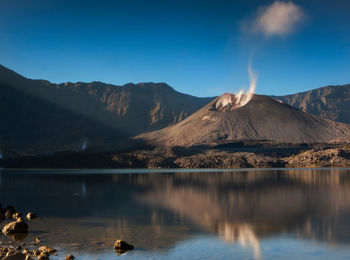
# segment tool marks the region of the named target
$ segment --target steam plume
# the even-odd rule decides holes
[[[255,92],[256,87],[257,83],[257,77],[253,70],[250,62],[248,65],[248,73],[250,81],[250,85],[246,93],[245,94],[245,89],[242,89],[237,93],[233,95],[228,93],[226,93],[217,101],[216,105],[216,109],[224,108],[229,107],[231,110],[240,107],[245,106],[252,98]]]
[[[251,63],[249,63],[248,66],[248,73],[250,81],[250,85],[248,90],[247,93],[244,94],[245,89],[244,91],[243,89],[239,91],[236,95],[237,101],[236,100],[237,106],[237,107],[241,107],[247,104],[252,98],[255,92],[256,87],[257,83],[257,77],[252,68]]]

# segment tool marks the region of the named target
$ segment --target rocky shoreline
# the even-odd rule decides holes
[[[0,221],[4,221],[6,225],[2,226],[2,235],[0,239],[0,260],[30,260],[34,259],[41,260],[49,260],[51,256],[58,256],[58,250],[44,244],[41,237],[36,236],[34,240],[30,241],[27,237],[29,233],[29,228],[32,221],[40,221],[35,213],[29,211],[24,218],[22,213],[17,211],[13,206],[9,205],[4,209],[0,203]],[[117,238],[113,248],[118,255],[122,255],[128,251],[134,249],[134,246],[123,240]],[[65,260],[73,260],[76,258],[71,254],[63,256]]]
[[[22,213],[17,211],[13,206],[9,205],[3,209],[0,203],[0,219],[8,222],[2,229],[3,236],[0,242],[0,260],[29,260],[33,259],[44,260],[49,260],[51,255],[57,255],[57,250],[46,245],[42,245],[42,241],[38,236],[34,239],[36,240],[29,243],[22,242],[27,237],[28,233],[29,226],[31,221],[37,219],[36,213],[31,212],[27,213],[25,218]],[[67,260],[74,260],[74,255],[68,255],[64,258]]]
[[[113,160],[126,167],[130,165],[132,168],[133,162],[144,162],[144,168],[311,168],[334,167],[350,167],[350,150],[341,148],[317,149],[312,149],[299,151],[290,155],[286,155],[278,151],[266,153],[252,152],[237,152],[225,151],[216,149],[212,150],[208,150],[186,156],[169,156],[158,153],[154,154],[141,151],[137,153],[131,153],[122,155],[117,155],[113,156]]]
[[[91,150],[83,152],[62,152],[37,156],[26,156],[14,157],[0,160],[0,167],[7,168],[103,168],[116,168],[302,168],[335,167],[350,167],[350,146],[348,142],[335,142],[324,144],[272,144],[268,143],[250,144],[231,144],[217,145],[213,147],[167,147],[143,148],[119,152],[100,152]]]

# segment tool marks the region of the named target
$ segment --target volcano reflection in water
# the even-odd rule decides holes
[[[253,170],[230,172],[187,172],[139,174],[84,174],[84,171],[64,174],[20,172],[3,172],[0,193],[3,203],[13,204],[23,211],[30,209],[37,212],[42,219],[31,224],[32,231],[26,239],[29,240],[38,234],[50,245],[65,249],[69,249],[79,256],[83,252],[111,252],[114,239],[121,237],[132,242],[137,247],[130,255],[146,252],[167,252],[176,245],[199,235],[215,235],[231,245],[239,244],[248,249],[256,259],[265,257],[260,243],[265,239],[285,235],[308,240],[323,242],[327,245],[340,245],[348,247],[350,241],[348,217],[350,213],[350,176],[348,170],[271,170],[263,171]],[[137,248],[145,250],[140,253]]]

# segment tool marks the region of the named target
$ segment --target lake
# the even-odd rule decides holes
[[[58,249],[58,256],[51,259],[63,259],[66,254],[73,254],[78,259],[191,259],[350,259],[350,169],[259,169],[244,170],[0,170],[0,202],[4,205],[11,204],[24,213],[31,211],[37,212],[39,218],[29,223],[29,234],[21,239],[27,244],[31,244],[38,235],[45,245]],[[113,248],[114,243],[119,237],[134,245],[135,249],[119,256]],[[1,240],[11,239],[2,235]],[[2,221],[1,228],[8,222]]]

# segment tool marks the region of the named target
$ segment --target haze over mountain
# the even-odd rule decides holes
[[[293,107],[274,100],[266,96],[259,95],[255,95],[249,103],[242,107],[235,107],[234,100],[234,95],[224,94],[178,124],[153,132],[140,135],[137,138],[145,140],[151,144],[175,146],[213,145],[228,142],[245,140],[270,141],[284,143],[318,143],[327,142],[333,139],[344,137],[350,134],[350,125],[339,123],[332,121],[323,119],[303,112]],[[222,100],[228,100],[227,96],[232,96],[231,102],[222,107]]]
[[[280,100],[301,110],[308,113],[312,114],[317,115],[323,118],[350,124],[350,85],[340,85],[338,86],[328,86],[304,92],[290,95],[280,96],[271,96],[274,98]]]
[[[2,146],[23,151],[46,151],[80,149],[84,149],[88,146],[103,146],[103,149],[114,149],[122,147],[127,143],[129,137],[145,132],[162,128],[182,120],[209,102],[213,98],[199,98],[177,92],[165,83],[155,83],[127,84],[123,86],[117,86],[98,82],[84,83],[80,82],[76,83],[53,84],[47,81],[28,79],[0,65],[0,116],[1,120],[0,129],[0,147]]]

